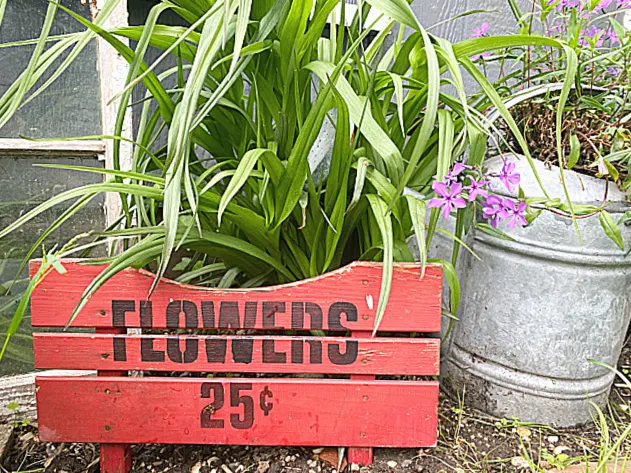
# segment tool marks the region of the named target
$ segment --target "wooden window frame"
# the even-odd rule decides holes
[[[113,168],[113,153],[112,140],[69,140],[65,141],[51,140],[34,141],[23,139],[0,138],[0,155],[21,156],[78,156],[91,157],[103,161],[106,167]],[[112,101],[115,95],[123,89],[128,71],[128,62],[100,36],[97,40],[97,64],[100,92],[102,135],[113,136],[118,108],[118,100]],[[42,372],[32,372],[4,377],[0,379],[0,420],[5,423],[19,422],[25,419],[36,419],[34,375],[59,376],[84,376],[94,373],[89,371],[50,370]],[[119,0],[118,4],[103,27],[110,28],[128,26],[128,0]],[[121,210],[121,206],[118,194],[107,194],[105,200],[105,221],[108,225],[115,221]],[[131,169],[133,151],[130,142],[121,142],[120,164],[122,169]],[[125,116],[122,135],[126,137],[132,137],[132,127],[131,110]],[[91,14],[93,18],[103,7],[107,0],[90,1]],[[8,409],[9,402],[15,402],[19,406],[15,409]]]

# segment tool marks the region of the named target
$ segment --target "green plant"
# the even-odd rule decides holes
[[[210,287],[250,287],[288,282],[316,276],[358,259],[385,262],[375,330],[383,314],[390,289],[393,261],[413,261],[406,239],[416,233],[423,268],[427,260],[426,249],[438,224],[438,208],[432,211],[426,226],[426,199],[434,179],[444,179],[453,162],[465,159],[478,166],[485,156],[487,135],[478,110],[469,106],[461,67],[480,83],[489,100],[502,110],[501,98],[469,58],[499,46],[482,37],[454,45],[425,31],[405,0],[368,0],[348,22],[343,1],[335,0],[165,0],[153,7],[144,25],[108,30],[102,27],[117,1],[110,1],[92,23],[52,1],[28,69],[0,100],[0,127],[22,103],[44,90],[33,86],[55,59],[71,51],[53,75],[57,77],[88,41],[99,35],[130,63],[125,89],[118,94],[119,110],[114,137],[114,154],[113,169],[67,167],[76,171],[104,173],[110,180],[102,184],[85,186],[57,195],[0,231],[1,238],[50,207],[69,200],[75,203],[51,226],[52,230],[102,192],[120,193],[124,213],[116,224],[91,236],[95,244],[119,241],[124,251],[92,262],[110,264],[88,287],[72,317],[108,278],[125,268],[146,266],[156,271],[156,279],[175,266],[179,280]],[[131,90],[142,82],[147,89],[138,129],[133,139],[122,137],[123,118],[131,102]],[[524,35],[497,39],[506,46],[541,44],[564,51],[570,64],[576,61],[574,50],[556,40]],[[62,37],[48,36],[56,13],[73,15],[87,31]],[[324,127],[333,130],[330,149],[318,157],[313,145]],[[365,21],[371,8],[391,22],[376,35]],[[120,142],[131,141],[133,149],[132,169],[120,169]],[[182,17],[190,27],[159,25],[160,14],[168,9]],[[468,208],[458,212],[457,241],[474,220]],[[155,68],[165,56],[175,56],[178,66],[157,75]],[[144,62],[149,45],[165,52],[151,65]],[[310,156],[328,164],[328,172],[309,165]],[[167,134],[167,146],[155,145],[161,133]],[[573,74],[571,67],[563,96],[567,97]],[[121,39],[133,39],[138,45],[132,50]],[[174,251],[183,250],[187,259],[176,260]],[[457,295],[455,272],[449,280]],[[170,78],[177,82],[174,88],[164,86]],[[509,124],[516,126],[506,111],[502,112]],[[453,85],[454,96],[441,86]]]
[[[544,44],[500,48],[477,57],[478,62],[485,67],[493,63],[499,66],[500,78],[493,84],[506,100],[524,98],[511,109],[519,129],[513,130],[504,124],[503,131],[507,139],[503,149],[521,146],[520,141],[524,139],[537,158],[551,165],[558,165],[569,208],[559,210],[576,220],[577,215],[589,216],[598,215],[605,233],[624,251],[625,245],[617,223],[605,209],[608,193],[603,194],[603,205],[589,209],[573,205],[565,185],[564,170],[572,170],[604,179],[617,185],[628,194],[631,184],[629,176],[631,129],[629,125],[631,109],[629,105],[629,76],[631,37],[627,28],[619,21],[631,6],[627,0],[531,0],[532,7],[527,11],[522,11],[514,0],[507,0],[516,19],[518,33],[562,40],[575,52],[576,62],[567,61],[570,56],[558,52]],[[559,93],[560,86],[566,76],[568,68],[575,69],[574,87],[566,102]],[[485,23],[472,34],[492,41],[490,26]],[[525,89],[539,89],[540,94],[535,96],[523,95]],[[484,95],[477,104],[492,105]],[[558,114],[559,109],[563,109],[563,118]]]

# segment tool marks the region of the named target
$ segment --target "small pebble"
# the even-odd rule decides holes
[[[513,457],[511,460],[511,465],[516,467],[519,468],[526,469],[530,468],[530,466],[527,460],[520,456],[516,456],[518,457]]]
[[[324,452],[324,448],[316,448],[311,451],[315,454],[320,454],[323,450]]]
[[[358,464],[352,463],[350,467],[351,471],[360,471],[360,466]]]
[[[409,468],[411,466],[412,462],[412,460],[406,460],[401,463],[402,468]]]
[[[559,441],[559,437],[557,436],[550,436],[546,439],[551,443],[555,443]]]
[[[562,445],[558,446],[553,450],[554,455],[559,455],[565,451],[570,451],[571,449],[570,447]]]
[[[397,462],[392,460],[387,462],[387,466],[392,469],[396,468],[397,466]]]
[[[292,461],[291,456],[287,456],[285,459],[286,464],[287,463],[290,463]]]

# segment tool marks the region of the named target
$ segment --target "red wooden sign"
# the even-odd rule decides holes
[[[440,343],[436,338],[410,337],[405,332],[439,332],[442,273],[439,266],[429,266],[425,278],[420,281],[418,265],[404,264],[395,266],[391,297],[380,329],[391,336],[371,338],[381,283],[381,266],[373,263],[357,263],[317,278],[281,286],[249,290],[204,289],[163,280],[149,301],[146,297],[154,277],[145,271],[125,270],[114,277],[90,299],[71,326],[97,328],[97,333],[37,333],[34,338],[36,368],[94,369],[100,377],[37,379],[38,422],[41,440],[63,442],[101,442],[101,472],[129,472],[131,464],[129,443],[180,443],[327,446],[348,446],[350,462],[371,463],[372,447],[427,447],[436,443],[438,388],[437,381],[374,380],[377,375],[438,375]],[[32,294],[32,325],[64,328],[83,291],[104,267],[84,265],[77,261],[64,261],[65,274],[50,272]],[[284,377],[183,378],[159,377],[125,378],[126,370],[217,373],[277,373]],[[336,375],[336,379],[286,377],[295,374]],[[152,334],[126,335],[127,327],[150,329]],[[263,330],[270,334],[243,335],[243,330]],[[332,332],[335,336],[313,336],[312,330]],[[31,272],[35,272],[39,263],[33,262]],[[166,334],[155,333],[162,329],[171,330]]]
[[[150,300],[146,300],[154,278],[150,272],[126,269],[108,281],[90,300],[72,324],[73,327],[108,327],[149,328],[230,329],[359,331],[373,331],[381,284],[382,269],[379,264],[360,262],[309,280],[272,287],[243,290],[210,290],[166,280],[160,282]],[[428,265],[424,279],[420,283],[418,264],[399,264],[395,272],[388,306],[380,327],[383,332],[439,332],[440,326],[442,272],[440,266]],[[36,289],[31,300],[33,327],[65,327],[85,288],[103,270],[103,266],[89,266],[70,260],[64,263],[66,275],[52,271]],[[37,271],[38,262],[31,264],[31,274]]]
[[[146,335],[142,336],[114,335],[38,333],[34,335],[35,364],[41,369],[70,369],[202,372],[232,372],[257,373],[271,371],[278,373],[311,373],[387,375],[393,373],[404,375],[438,375],[439,365],[439,339],[405,339],[397,338],[353,339],[340,337],[270,336],[246,336]]]
[[[310,379],[257,379],[241,378],[221,379],[151,378],[138,380],[131,378],[41,378],[37,379],[37,399],[41,414],[38,419],[40,439],[45,441],[64,442],[215,444],[331,446],[341,445],[363,447],[413,447],[434,445],[436,440],[436,405],[438,401],[438,388],[435,382],[324,380]],[[381,425],[379,419],[387,421],[387,426]]]

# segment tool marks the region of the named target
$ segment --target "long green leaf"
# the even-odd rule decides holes
[[[391,219],[387,211],[387,204],[377,196],[372,194],[367,194],[367,198],[381,234],[383,246],[383,260],[382,281],[379,299],[377,307],[373,336],[375,336],[385,313],[391,289],[393,272],[393,232]]]

